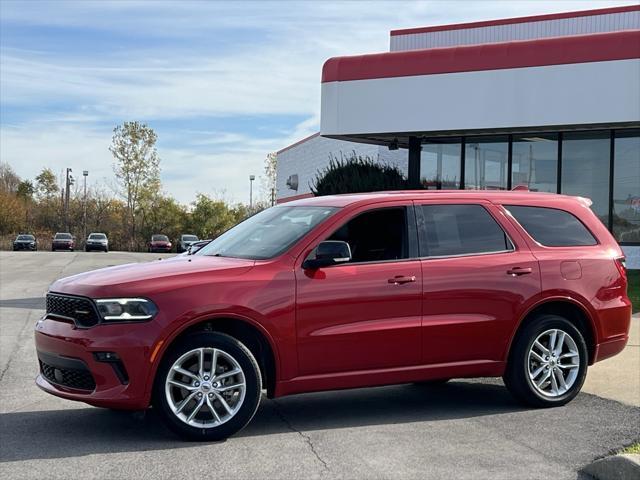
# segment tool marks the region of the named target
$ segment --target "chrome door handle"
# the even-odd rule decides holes
[[[388,283],[390,284],[394,284],[398,285],[407,283],[411,283],[416,281],[416,277],[414,276],[396,276],[393,278],[388,279]]]
[[[515,277],[515,276],[519,276],[529,274],[531,274],[533,270],[529,267],[514,267],[508,270],[507,271],[507,275],[508,274]]]

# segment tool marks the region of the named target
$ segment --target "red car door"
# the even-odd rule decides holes
[[[538,263],[517,231],[507,222],[497,222],[505,215],[500,208],[488,202],[469,204],[433,202],[416,202],[423,273],[422,362],[426,365],[459,362],[497,362],[502,361],[518,319],[534,296],[542,290]]]
[[[334,233],[325,239],[348,241],[354,257],[351,262],[315,270],[296,269],[297,292],[297,310],[296,314],[299,375],[309,375],[417,365],[420,361],[420,337],[422,284],[421,265],[417,255],[417,238],[412,205],[392,203],[381,206],[358,209],[348,219],[337,224]]]

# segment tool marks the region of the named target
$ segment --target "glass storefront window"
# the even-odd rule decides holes
[[[605,225],[608,225],[609,187],[610,157],[610,131],[600,131],[598,132],[587,132],[565,133],[563,137],[562,154],[562,168],[561,193],[571,195],[586,197],[591,199],[593,203],[591,208]]]
[[[615,132],[614,157],[613,211],[613,232],[616,239],[620,242],[640,242],[640,129],[635,130],[621,130]]]
[[[430,189],[458,189],[460,185],[461,142],[458,138],[453,140],[431,141],[427,141],[422,145],[420,165],[420,181],[423,188]]]
[[[512,152],[512,187],[520,185],[526,185],[530,191],[548,192],[555,193],[557,189],[558,134],[530,134],[513,137]]]
[[[508,164],[508,136],[500,136],[498,137],[468,137],[466,141],[465,150],[465,189],[481,189],[494,190],[507,188]]]

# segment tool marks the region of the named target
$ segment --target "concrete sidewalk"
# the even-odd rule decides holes
[[[618,401],[627,405],[640,406],[640,312],[632,316],[629,342],[623,352],[607,360],[597,363],[589,368],[586,381],[582,390],[598,396]]]

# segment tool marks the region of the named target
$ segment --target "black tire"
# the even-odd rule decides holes
[[[109,249],[108,251],[108,248],[105,248],[104,251],[104,253],[108,253]]]
[[[228,335],[216,332],[202,332],[190,335],[181,340],[167,352],[162,361],[157,373],[154,385],[153,405],[157,408],[165,422],[172,430],[184,439],[198,441],[219,441],[227,438],[244,428],[253,417],[260,403],[262,384],[258,363],[249,349],[236,339]],[[172,366],[182,355],[191,350],[203,347],[212,347],[223,351],[235,359],[240,366],[244,375],[245,385],[245,397],[237,413],[224,423],[216,427],[204,428],[191,426],[185,423],[173,413],[165,392],[165,381]]]
[[[85,247],[85,252],[87,252],[88,254],[89,250],[89,249]]]
[[[563,317],[557,315],[545,314],[532,319],[518,334],[512,346],[503,380],[508,390],[519,402],[529,406],[543,408],[561,406],[572,400],[579,392],[586,377],[588,362],[588,349],[582,333],[569,321]],[[578,372],[574,382],[564,394],[553,397],[547,396],[539,392],[533,384],[529,374],[529,352],[534,342],[542,333],[554,329],[559,329],[569,335],[575,343],[579,355],[578,364]]]

